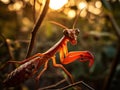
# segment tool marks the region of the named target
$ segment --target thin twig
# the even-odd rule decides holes
[[[108,14],[108,16],[115,30],[115,32],[119,39],[120,39],[120,28],[117,23],[115,19],[112,14]]]
[[[46,87],[40,88],[37,90],[43,90],[50,89],[56,87],[66,81],[66,79],[64,79],[60,81],[53,85],[48,86]]]
[[[76,82],[65,87],[58,89],[59,90],[65,90],[71,87],[75,86],[79,84],[81,84],[88,88],[90,90],[96,90],[94,89],[84,82],[83,81],[79,81],[77,82]]]
[[[7,49],[10,57],[9,62],[11,60],[15,60],[14,56],[10,48],[9,42],[7,40],[3,34],[0,34],[0,35],[3,39],[5,43],[6,46],[7,44]],[[2,65],[1,64],[0,71],[4,69],[8,64],[6,63]]]
[[[28,58],[30,55],[33,49],[35,40],[36,34],[39,28],[40,27],[43,20],[48,10],[49,6],[49,4],[50,0],[46,0],[46,2],[41,14],[38,19],[32,31],[32,35],[30,43],[27,54],[26,58]]]
[[[15,60],[12,52],[10,49],[10,45],[8,41],[8,38],[7,40],[3,34],[0,34],[4,41],[7,46],[7,49],[9,53],[11,59],[9,60]]]

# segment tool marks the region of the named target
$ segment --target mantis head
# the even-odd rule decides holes
[[[72,45],[78,44],[77,43],[77,37],[79,34],[80,30],[77,28],[75,29],[64,29],[63,34],[64,32],[65,37],[69,40]]]

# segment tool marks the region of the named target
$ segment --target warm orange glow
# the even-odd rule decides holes
[[[23,2],[21,1],[17,1],[13,6],[16,11],[20,10],[23,6]]]
[[[82,18],[86,17],[87,13],[87,11],[85,9],[81,11],[80,16],[80,17],[84,17]]]
[[[30,4],[33,5],[34,4],[34,0],[29,0]]]
[[[29,2],[29,0],[24,0],[25,2]]]
[[[69,18],[73,18],[77,15],[76,14],[75,10],[69,10],[68,12],[68,16]]]
[[[87,3],[84,1],[83,1],[79,3],[78,6],[79,9],[83,9],[87,7]]]
[[[23,25],[21,31],[23,32],[27,32],[31,29],[28,29],[32,26],[32,22],[26,17],[22,18],[22,23]]]
[[[36,12],[37,11],[41,10],[40,9],[40,6],[37,2],[35,5]]]
[[[29,0],[29,3],[34,7],[33,5],[35,4],[35,8],[36,11],[39,11],[42,5],[44,6],[45,2],[45,0],[36,0],[36,2],[34,4],[34,0]],[[27,1],[28,0],[26,0],[26,1]]]
[[[8,8],[10,11],[14,11],[14,8],[12,4],[10,4],[9,6],[8,4]]]
[[[24,17],[22,20],[22,23],[27,26],[28,25],[30,24],[30,20],[28,18]]]
[[[88,10],[90,12],[97,15],[101,13],[101,9],[96,8],[92,5],[89,5]]]
[[[102,6],[102,5],[101,1],[96,1],[95,5],[97,9],[98,8],[101,8]]]
[[[49,7],[54,10],[56,10],[61,8],[69,1],[67,0],[50,0],[50,4]]]
[[[7,4],[11,1],[9,0],[1,0],[1,2],[5,3],[3,4]]]
[[[8,5],[8,9],[11,11],[18,11],[23,8],[23,2],[22,1],[18,1],[13,4],[10,4]]]

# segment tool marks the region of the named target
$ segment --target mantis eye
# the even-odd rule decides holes
[[[64,30],[63,32],[65,36],[69,36],[69,34],[67,30]]]
[[[75,34],[78,35],[79,35],[80,31],[77,27],[75,30]]]

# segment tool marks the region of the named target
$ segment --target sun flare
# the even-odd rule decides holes
[[[51,9],[56,10],[57,10],[63,7],[68,1],[69,0],[50,0],[50,5],[49,5]]]

